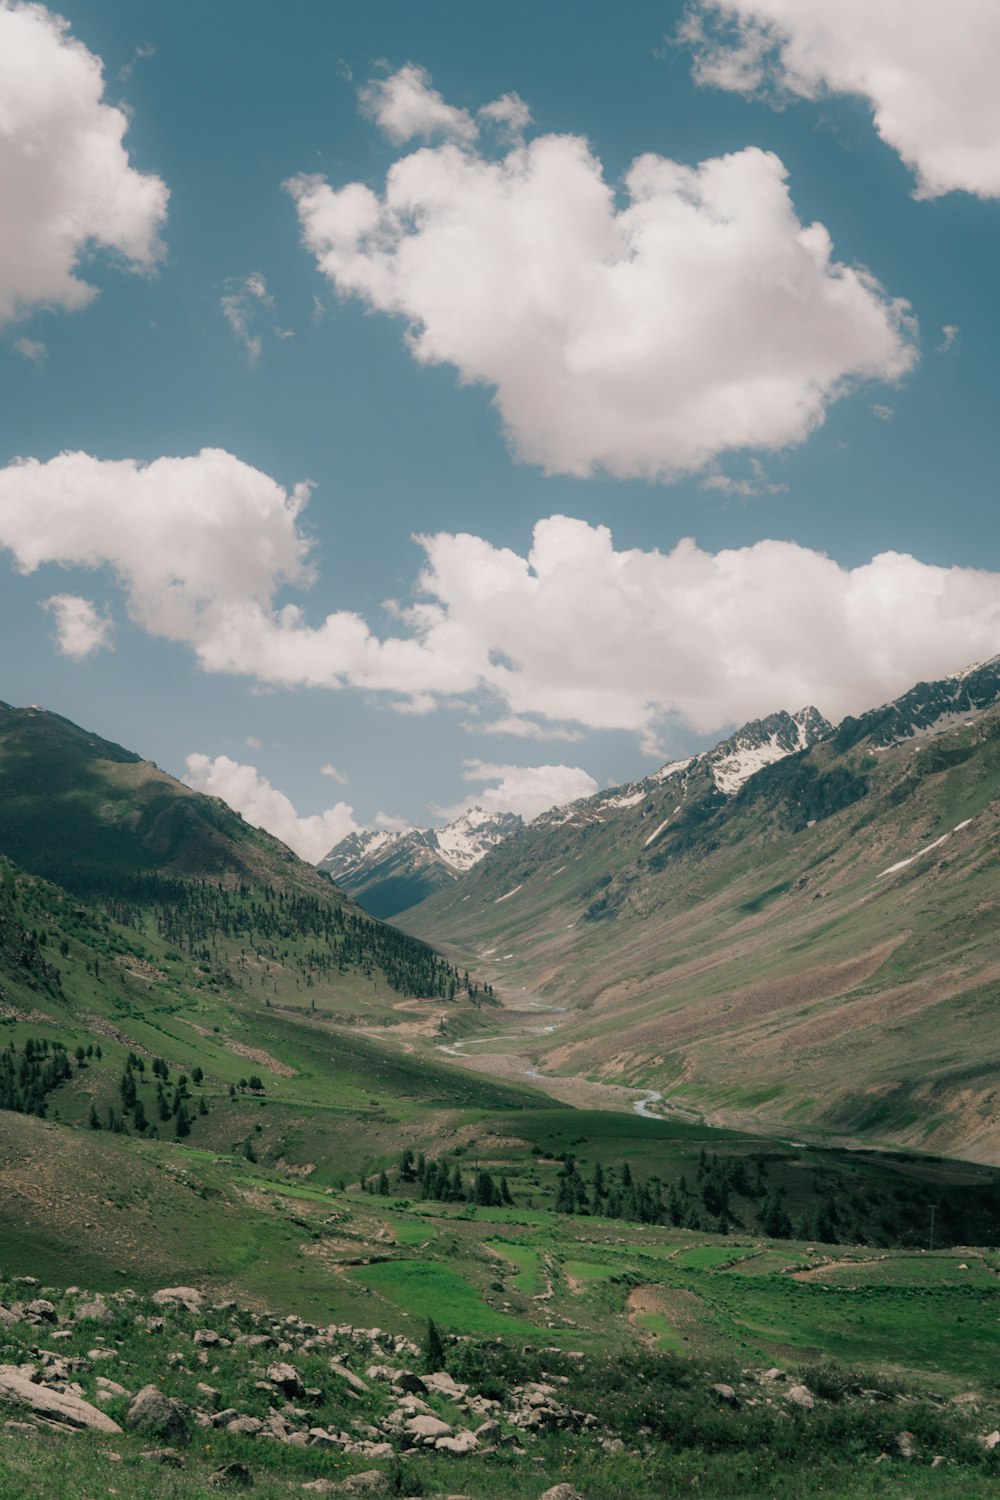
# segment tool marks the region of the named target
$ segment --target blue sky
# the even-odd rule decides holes
[[[0,697],[59,711],[226,797],[316,858],[326,838],[383,815],[426,823],[471,799],[524,811],[645,772],[751,716],[812,701],[834,718],[1000,649],[996,242],[1000,189],[1000,110],[991,81],[1000,24],[990,3],[721,0],[682,5],[384,3],[377,6],[81,0],[52,11],[0,0],[0,103],[13,101],[0,140],[0,190],[13,249],[0,263],[0,619],[9,642]],[[96,141],[117,118],[121,151]]]

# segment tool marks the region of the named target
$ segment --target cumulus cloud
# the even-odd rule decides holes
[[[339,784],[347,784],[349,780],[349,776],[331,763],[327,763],[321,769],[321,774]]]
[[[479,806],[488,811],[516,812],[528,822],[550,808],[596,793],[599,784],[583,769],[562,764],[527,767],[489,763],[476,759],[463,761],[463,780],[483,784],[475,794],[451,807],[433,809],[438,816],[451,821],[473,806]]]
[[[693,0],[680,33],[694,48],[694,73],[700,83],[746,94],[817,99],[829,94],[852,94],[868,100],[879,136],[902,158],[917,178],[917,197],[930,198],[958,189],[986,198],[1000,197],[1000,98],[996,86],[996,59],[1000,50],[1000,8],[991,0],[885,0]]]
[[[282,328],[274,323],[275,303],[262,273],[254,272],[247,276],[228,278],[219,306],[232,332],[245,349],[249,362],[254,365],[259,362],[263,345],[259,329],[261,316],[268,313],[271,332],[281,340],[295,336],[292,330]]]
[[[0,322],[21,316],[37,305],[81,309],[96,295],[96,289],[76,274],[81,259],[95,245],[117,252],[132,269],[150,270],[163,252],[158,235],[165,219],[168,190],[159,177],[134,170],[122,143],[129,121],[123,109],[105,103],[101,60],[70,34],[69,24],[40,5],[0,0],[0,196],[4,205],[4,227],[0,242]]]
[[[75,660],[81,660],[110,644],[111,624],[110,618],[98,611],[92,601],[77,595],[59,594],[42,601],[43,607],[54,615],[56,623],[56,638],[59,651]]]
[[[26,575],[47,564],[108,570],[118,579],[130,618],[151,634],[190,647],[203,670],[246,676],[258,687],[359,688],[404,711],[426,713],[439,706],[472,710],[485,727],[528,736],[543,728],[631,731],[652,747],[660,727],[678,719],[706,735],[735,721],[812,701],[832,719],[886,700],[919,679],[942,676],[973,659],[992,656],[1000,643],[1000,572],[928,564],[890,551],[852,569],[798,544],[773,540],[711,554],[688,538],[669,551],[615,548],[609,528],[558,515],[539,522],[526,555],[463,532],[417,538],[426,556],[410,603],[396,606],[392,634],[378,635],[359,614],[339,610],[312,624],[301,605],[277,601],[282,586],[308,586],[313,576],[301,520],[309,486],[289,490],[219,449],[189,458],[162,458],[148,465],[68,453],[46,463],[26,459],[0,470],[0,540]]]
[[[340,802],[318,814],[303,817],[299,815],[290,799],[271,784],[254,766],[241,764],[224,755],[213,758],[201,753],[192,753],[186,757],[186,784],[200,792],[219,797],[255,827],[264,829],[283,841],[303,859],[316,864],[343,838],[359,829],[350,806]]]
[[[421,363],[454,365],[462,381],[490,386],[516,455],[551,472],[669,478],[700,469],[726,450],[777,449],[802,441],[823,419],[826,406],[862,379],[898,380],[916,360],[907,305],[889,297],[868,270],[837,262],[824,225],[800,223],[790,198],[784,165],[774,154],[751,148],[690,167],[650,153],[635,159],[624,178],[622,206],[586,140],[550,133],[493,159],[471,141],[449,141],[406,154],[391,167],[381,195],[358,181],[336,189],[320,176],[300,175],[285,184],[296,202],[303,242],[336,292],[406,321],[409,352]]]
[[[358,91],[362,112],[372,118],[389,140],[396,144],[404,144],[416,137],[446,136],[471,141],[477,134],[477,126],[468,111],[450,106],[432,84],[430,75],[425,68],[409,63],[386,79],[371,81]]]
[[[941,353],[951,352],[955,348],[961,331],[957,325],[946,324],[942,326],[942,337],[940,342],[936,347],[936,352]]]

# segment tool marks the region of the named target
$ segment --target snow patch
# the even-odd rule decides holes
[[[668,817],[645,839],[643,847],[648,847],[662,832],[667,826],[670,820]]]
[[[497,904],[508,899],[522,889],[523,884],[519,884],[503,895],[495,900],[494,904]]]
[[[949,838],[951,834],[947,833],[918,851],[912,856],[897,862],[878,874],[878,878],[894,873],[906,867],[941,845]]]

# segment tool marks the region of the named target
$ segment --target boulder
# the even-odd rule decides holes
[[[89,1302],[78,1304],[74,1310],[74,1318],[79,1321],[88,1320],[106,1323],[114,1322],[115,1313],[102,1301],[98,1299]]]
[[[193,1313],[199,1310],[203,1302],[203,1294],[196,1289],[188,1287],[172,1287],[160,1289],[153,1293],[152,1299],[153,1303],[159,1306],[182,1306]]]
[[[455,1382],[447,1372],[439,1371],[422,1377],[425,1390],[433,1391],[452,1400],[458,1400],[465,1396],[469,1386]]]
[[[214,1471],[209,1477],[208,1482],[210,1486],[220,1488],[250,1488],[253,1482],[251,1471],[243,1462],[236,1461],[225,1465]]]
[[[55,1307],[48,1299],[38,1298],[28,1303],[24,1313],[40,1320],[53,1323],[57,1321],[57,1312]]]
[[[103,1412],[78,1396],[66,1391],[60,1392],[33,1383],[30,1378],[15,1366],[0,1365],[0,1400],[22,1407],[46,1419],[81,1429],[88,1428],[107,1433],[121,1433],[121,1427]]]
[[[368,1393],[369,1387],[366,1382],[347,1368],[334,1357],[330,1362],[330,1368],[333,1373],[346,1381],[349,1386],[360,1393]]]
[[[538,1500],[586,1500],[572,1485],[564,1482],[557,1484],[544,1492]]]
[[[720,1382],[712,1385],[711,1390],[720,1403],[735,1408],[739,1406],[739,1399],[735,1390],[731,1385]]]
[[[983,1438],[983,1442],[984,1446],[988,1451],[992,1451],[1000,1445],[1000,1430],[995,1430]]]
[[[131,1403],[126,1414],[126,1424],[135,1430],[176,1443],[185,1444],[190,1440],[191,1420],[190,1410],[184,1403],[167,1396],[153,1385],[148,1385],[139,1391]]]
[[[788,1388],[784,1398],[791,1404],[803,1410],[812,1410],[815,1404],[815,1399],[811,1391],[803,1384],[796,1384]]]
[[[268,1367],[266,1371],[266,1378],[269,1383],[279,1388],[287,1396],[293,1398],[303,1396],[305,1388],[298,1371],[292,1365],[285,1363],[277,1363]]]
[[[184,1468],[184,1461],[180,1454],[173,1447],[159,1447],[143,1450],[140,1454],[141,1458],[157,1462],[168,1467]]]
[[[478,1439],[474,1433],[466,1429],[462,1429],[453,1436],[440,1437],[434,1444],[435,1452],[448,1452],[462,1455],[474,1451],[478,1446]]]
[[[380,1496],[392,1494],[393,1486],[389,1476],[380,1470],[370,1470],[351,1475],[334,1486],[334,1493],[346,1495],[363,1496]]]
[[[449,1424],[436,1417],[428,1415],[419,1415],[407,1420],[405,1427],[405,1431],[415,1445],[425,1444],[429,1445],[440,1438],[453,1436],[453,1429]]]

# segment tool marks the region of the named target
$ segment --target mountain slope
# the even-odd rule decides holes
[[[494,960],[490,976],[502,994],[523,988],[567,1009],[550,1034],[534,1038],[527,1055],[551,1069],[645,1084],[698,1107],[750,1113],[778,1128],[805,1124],[882,1136],[1000,1160],[1000,1122],[992,1094],[1000,1073],[1000,1032],[986,1020],[1000,967],[995,871],[1000,861],[1000,707],[1000,670],[991,663],[910,693],[757,771],[731,796],[721,794],[710,755],[671,768],[644,783],[554,811],[513,837],[453,887],[400,918],[406,929],[448,946],[460,961]]]
[[[451,884],[524,823],[517,814],[485,811],[477,806],[438,830],[414,828],[392,833],[374,829],[347,836],[317,866],[326,873],[372,915],[386,920]]]

